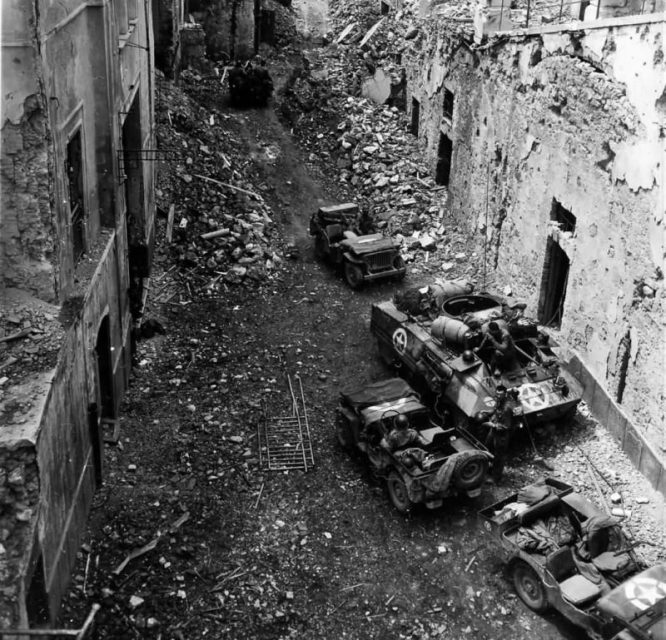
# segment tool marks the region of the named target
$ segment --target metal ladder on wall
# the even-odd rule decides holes
[[[295,376],[298,384],[298,393],[295,393],[291,377],[287,375],[288,386],[291,398],[292,415],[274,417],[269,416],[265,404],[263,424],[259,424],[258,431],[259,463],[261,467],[271,471],[290,470],[301,470],[306,471],[314,467],[314,459],[307,412],[302,383],[300,376]]]

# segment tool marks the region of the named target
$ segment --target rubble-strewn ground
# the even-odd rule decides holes
[[[417,510],[407,518],[398,515],[360,462],[339,450],[333,434],[333,414],[338,390],[386,376],[368,329],[370,303],[392,296],[395,283],[383,283],[352,293],[331,269],[314,261],[306,231],[309,214],[322,204],[349,198],[376,205],[376,213],[396,202],[392,232],[403,235],[413,271],[402,286],[412,286],[433,275],[475,276],[480,265],[448,219],[412,144],[404,153],[376,138],[385,126],[407,138],[404,115],[330,90],[323,113],[316,104],[307,116],[283,125],[272,109],[238,112],[226,108],[217,82],[186,74],[181,91],[164,84],[160,96],[159,133],[163,144],[184,150],[177,160],[161,166],[159,205],[165,213],[175,204],[173,243],[165,243],[166,217],[159,219],[157,256],[147,315],[162,322],[167,334],[140,342],[117,445],[107,445],[104,486],[99,493],[66,607],[65,624],[77,627],[94,601],[102,604],[96,632],[98,638],[309,638],[491,638],[495,639],[576,638],[581,634],[556,616],[536,617],[515,598],[495,549],[475,516],[477,509],[545,472],[526,443],[517,444],[504,482],[473,501],[451,501],[438,511]],[[559,478],[567,480],[598,502],[597,485],[609,496],[612,490],[592,470],[582,450],[622,495],[636,537],[662,542],[661,500],[623,458],[615,444],[583,407],[573,426],[536,435],[536,448]],[[256,435],[264,402],[271,416],[289,412],[286,374],[301,375],[308,404],[316,468],[308,472],[265,473],[258,468]],[[272,70],[282,86],[303,63],[294,56],[275,59]],[[338,167],[337,147],[354,135],[350,167]],[[153,541],[154,548],[122,565],[129,553]],[[436,251],[424,251],[423,234],[435,239]],[[196,175],[239,187],[252,195],[202,179]],[[201,240],[200,233],[225,230],[217,238]],[[375,189],[378,174],[389,177],[389,184]],[[649,560],[658,559],[662,548],[649,548]],[[417,201],[401,209],[396,204],[409,197]],[[313,54],[313,74],[322,73]]]

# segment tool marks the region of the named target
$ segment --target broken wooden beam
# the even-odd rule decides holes
[[[223,228],[217,230],[201,234],[200,237],[205,240],[217,238],[218,237],[230,235],[231,231],[227,228]]]
[[[29,336],[32,332],[31,327],[26,329],[20,330],[12,334],[6,336],[0,337],[0,343],[8,342],[19,339]]]
[[[261,201],[261,196],[256,193],[234,185],[227,183],[211,178],[197,174],[191,174],[196,177],[206,181],[244,193]]]
[[[166,236],[166,242],[171,244],[172,240],[172,236],[174,220],[175,212],[175,204],[172,203],[169,208],[167,221]]]

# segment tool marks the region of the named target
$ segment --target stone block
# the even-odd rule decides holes
[[[594,380],[594,386],[592,396],[588,404],[594,416],[605,426],[607,425],[609,409],[611,401],[606,391],[600,383],[596,380]]]
[[[625,433],[625,437],[623,443],[623,449],[636,468],[640,468],[640,462],[643,445],[642,439],[638,436],[632,427],[628,426]]]
[[[659,458],[657,454],[647,443],[643,443],[641,457],[639,466],[639,470],[655,489],[659,487],[662,475],[664,475],[663,462]]]
[[[631,427],[627,417],[615,403],[611,402],[608,411],[605,426],[610,433],[621,443],[624,441],[626,430]]]

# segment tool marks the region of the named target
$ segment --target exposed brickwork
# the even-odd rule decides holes
[[[55,299],[55,268],[53,263],[55,232],[49,198],[50,186],[48,150],[46,124],[41,98],[35,94],[27,98],[24,105],[24,116],[17,125],[7,121],[2,128],[3,159],[1,169],[1,183],[2,231],[0,235],[0,251],[3,257],[2,274],[3,286],[14,286],[30,291],[44,300],[51,301]]]
[[[30,541],[32,516],[38,500],[39,482],[34,448],[23,447],[15,450],[0,449],[0,586],[0,628],[7,628],[18,623],[18,607],[20,566]]]

